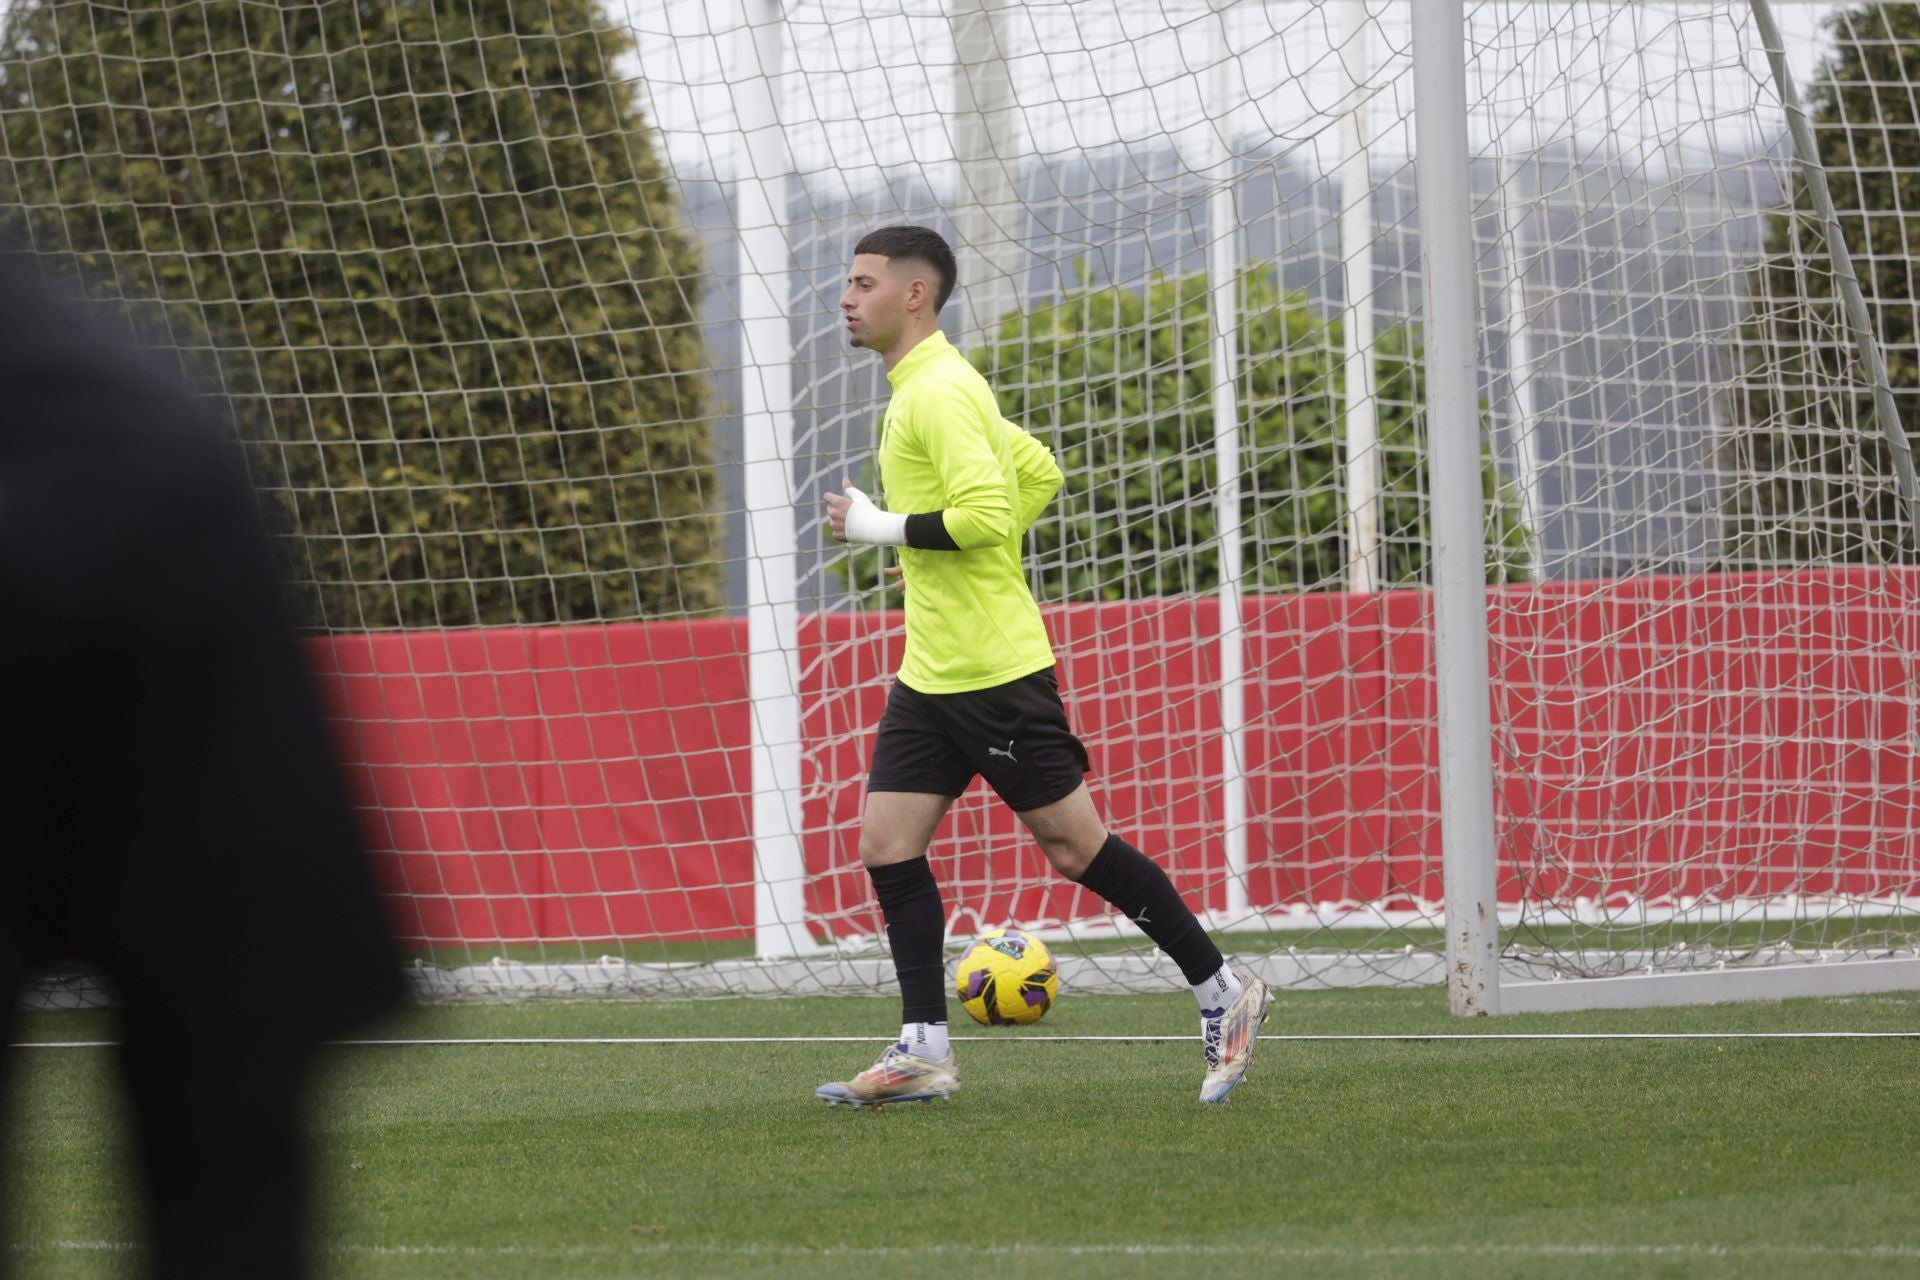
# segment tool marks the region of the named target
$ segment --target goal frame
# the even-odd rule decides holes
[[[1480,448],[1480,414],[1475,395],[1479,330],[1473,312],[1470,156],[1466,127],[1466,0],[1424,0],[1414,7],[1413,63],[1423,275],[1430,337],[1425,353],[1431,447],[1428,457],[1434,508],[1435,665],[1437,674],[1448,1005],[1453,1016],[1650,1007],[1920,989],[1920,958],[1801,963],[1609,977],[1502,980],[1496,896],[1498,845],[1494,835],[1488,628],[1483,570],[1484,499],[1471,465]],[[1825,237],[1849,332],[1873,401],[1875,420],[1891,454],[1910,527],[1920,509],[1912,458],[1891,393],[1888,373],[1768,0],[1746,0],[1768,55],[1773,85],[1787,116],[1794,154]]]
[[[1625,977],[1528,979],[1523,966],[1503,966],[1500,949],[1484,535],[1486,512],[1478,470],[1481,424],[1476,388],[1481,336],[1476,313],[1465,40],[1467,0],[1423,0],[1413,6],[1414,116],[1421,140],[1415,167],[1428,340],[1425,351],[1433,530],[1434,611],[1447,1002],[1455,1016],[1696,1003],[1920,988],[1920,959],[1777,965]],[[796,500],[780,461],[794,455],[793,416],[777,385],[747,378],[746,426],[750,556],[756,563],[750,608],[756,957],[765,961],[804,957],[820,949],[793,920],[803,876],[797,805],[801,758],[798,674],[791,645],[796,548],[792,524],[777,513]],[[740,209],[738,243],[746,274],[740,341],[749,368],[782,371],[793,350],[782,319],[787,265],[773,218],[792,172],[774,85],[782,68],[780,0],[734,0],[736,65],[758,68],[736,83]],[[963,204],[955,213],[961,259],[996,298],[1011,292],[1004,212],[1018,188],[995,144],[1013,105],[1003,36],[1007,0],[950,0],[948,11],[962,63],[956,135]],[[1911,519],[1917,499],[1913,465],[1890,395],[1887,376],[1767,0],[1746,0],[1768,49],[1774,88],[1788,114],[1795,154],[1827,236],[1850,331]],[[1229,482],[1217,496],[1223,565],[1218,653],[1228,869],[1245,869],[1245,753],[1240,741],[1246,695],[1239,642],[1238,495]],[[1216,453],[1225,476],[1236,476],[1234,294],[1217,279],[1212,298]],[[1347,173],[1365,172],[1357,112],[1351,133]],[[1366,0],[1330,0],[1349,22]],[[1214,268],[1231,263],[1231,243],[1217,238]],[[1215,13],[1267,0],[1208,0]],[[1364,590],[1376,572],[1370,552],[1359,560]],[[1349,455],[1370,453],[1365,439],[1348,442]],[[1348,360],[1363,357],[1351,326]],[[1352,472],[1365,484],[1369,463],[1357,460]],[[1347,279],[1371,277],[1348,261]],[[1368,530],[1355,526],[1357,545],[1369,543]],[[1213,197],[1231,214],[1231,192]],[[970,302],[969,327],[982,323]]]
[[[386,866],[423,999],[883,992],[893,975],[855,843],[863,749],[901,634],[871,550],[835,549],[814,522],[820,488],[866,465],[883,382],[824,323],[846,236],[883,218],[949,227],[963,283],[953,331],[1021,420],[1056,440],[1070,488],[1037,527],[1027,562],[1098,770],[1105,818],[1156,853],[1235,963],[1280,986],[1442,986],[1457,1016],[1920,989],[1920,566],[1913,565],[1916,477],[1887,370],[1820,156],[1842,195],[1848,236],[1885,202],[1848,202],[1848,183],[1883,181],[1881,162],[1834,148],[1839,125],[1908,136],[1905,114],[1835,105],[1825,63],[1798,99],[1773,8],[1820,8],[1851,57],[1846,0],[1177,0],[1170,10],[1127,0],[866,0],[851,7],[751,0],[643,0],[610,44],[639,62],[567,81],[614,96],[665,162],[663,207],[708,253],[669,274],[716,344],[692,357],[718,411],[645,411],[713,441],[696,497],[724,534],[686,555],[720,579],[706,603],[395,621],[323,610],[312,649]],[[971,797],[939,846],[951,942],[1007,922],[1062,940],[1062,980],[1080,990],[1165,990],[1178,975],[1127,921],[1048,873],[1013,818]],[[899,69],[902,48],[927,88],[880,123],[819,107],[822,87]],[[306,496],[439,501],[403,472],[302,479]],[[1142,412],[1058,352],[1112,340],[1113,382],[1150,403]],[[96,210],[115,200],[49,178],[31,208]],[[598,443],[633,424],[589,399],[567,430]],[[285,421],[239,404],[244,443],[278,448]],[[518,381],[574,389],[619,379],[535,367]],[[329,393],[268,383],[266,397],[325,415]],[[517,480],[491,463],[447,480],[456,495]],[[409,352],[408,342],[326,334],[344,350]],[[1031,93],[1021,74],[1060,58],[1061,85]],[[1873,61],[1875,90],[1915,77]],[[330,79],[319,99],[275,109],[334,112]],[[239,57],[281,56],[243,32]],[[875,45],[844,60],[847,31]]]

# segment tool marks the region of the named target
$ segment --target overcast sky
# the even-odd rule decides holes
[[[1293,145],[1308,162],[1338,163],[1335,122],[1348,92],[1347,66],[1366,82],[1368,128],[1383,159],[1407,154],[1411,91],[1407,0],[1241,0],[1222,21],[1202,0],[1023,0],[1006,18],[1017,124],[1007,146],[1022,157],[1171,141],[1199,167],[1222,137],[1235,152]],[[1487,0],[1471,5],[1476,146],[1488,150],[1496,127],[1518,149],[1563,137],[1570,127],[1672,150],[1742,152],[1780,127],[1745,0],[1553,4]],[[788,61],[779,85],[792,152],[801,173],[879,171],[951,164],[955,58],[941,0],[795,0],[787,5]],[[754,72],[733,41],[742,0],[625,0],[653,121],[663,132],[678,167],[728,175],[737,145],[730,86]],[[1796,76],[1803,87],[1819,54],[1818,23],[1835,5],[1774,0]],[[1364,7],[1366,54],[1342,26],[1343,12]]]

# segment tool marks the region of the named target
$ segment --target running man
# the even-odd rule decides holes
[[[1045,447],[1000,415],[992,388],[937,328],[937,315],[957,283],[954,254],[940,234],[917,226],[874,230],[858,243],[841,302],[850,345],[880,354],[893,392],[881,428],[878,462],[886,512],[848,481],[825,498],[832,534],[839,541],[897,546],[906,593],[906,651],[876,734],[859,847],[883,914],[904,1004],[901,1036],[867,1071],[816,1090],[827,1102],[861,1106],[949,1097],[960,1085],[947,1027],[943,906],[926,852],[953,800],[980,774],[1029,829],[1055,870],[1120,909],[1179,966],[1198,1001],[1206,1065],[1200,1100],[1222,1101],[1244,1076],[1273,997],[1259,978],[1236,976],[1160,867],[1102,824],[1084,780],[1089,757],[1069,725],[1056,683],[1054,653],[1021,564],[1025,531],[1061,487],[1063,476]]]

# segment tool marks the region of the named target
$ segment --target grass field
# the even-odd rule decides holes
[[[957,1024],[964,1088],[953,1102],[856,1113],[817,1104],[813,1085],[858,1070],[895,1026],[891,1001],[852,999],[442,1008],[415,1011],[377,1030],[384,1037],[861,1036],[871,1043],[451,1045],[342,1048],[327,1077],[318,1119],[325,1182],[323,1274],[349,1277],[888,1276],[1170,1276],[1912,1276],[1920,1274],[1920,1039],[1735,1039],[1735,1032],[1920,1031],[1920,994],[1456,1023],[1435,991],[1282,994],[1253,1075],[1224,1107],[1200,1108],[1196,1043],[1069,1041],[1066,1035],[1187,1035],[1195,1019],[1188,996],[1066,998],[1040,1027],[1010,1033]],[[110,1053],[97,1049],[23,1050],[4,1141],[19,1193],[6,1234],[24,1276],[107,1277],[137,1270],[138,1217],[122,1173],[123,1137]],[[71,1041],[112,1035],[108,1014],[32,1014],[22,1038]],[[1525,1032],[1714,1032],[1712,1039],[1524,1040],[1486,1037]],[[1462,1033],[1472,1040],[1308,1040],[1285,1036]]]

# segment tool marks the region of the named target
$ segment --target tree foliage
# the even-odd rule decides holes
[[[722,605],[706,354],[695,318],[701,270],[697,243],[684,229],[630,84],[614,67],[631,43],[589,0],[331,0],[305,5],[16,0],[0,38],[0,222],[14,238],[73,267],[98,291],[150,302],[197,372],[225,397],[286,529],[289,568],[308,622],[334,629],[607,619],[706,611]]]
[[[1208,278],[1200,273],[1153,281],[1144,291],[1110,287],[1081,289],[1029,312],[1009,314],[971,359],[996,390],[1002,412],[1049,446],[1066,475],[1065,488],[1029,532],[1028,568],[1041,600],[1100,601],[1212,592],[1219,584]],[[1320,315],[1302,295],[1282,295],[1268,272],[1251,272],[1240,280],[1241,511],[1245,589],[1261,591],[1339,590],[1350,584],[1344,444],[1345,382],[1341,320]],[[1383,330],[1374,344],[1383,582],[1402,586],[1425,582],[1431,543],[1425,477],[1422,350],[1398,327]],[[1524,533],[1489,464],[1484,473],[1494,521],[1488,580],[1513,580],[1524,573]],[[842,563],[844,577],[863,588],[879,579],[874,553],[855,550]],[[869,605],[898,602],[898,589],[865,593]]]
[[[1912,557],[1912,534],[1837,291],[1826,237],[1804,180],[1795,178],[1784,206],[1767,219],[1762,261],[1748,278],[1748,303],[1738,362],[1744,376],[1731,406],[1722,451],[1722,473],[1740,477],[1725,499],[1725,562],[1730,566],[1860,563]],[[1920,348],[1916,348],[1914,246],[1920,243],[1920,127],[1913,87],[1920,78],[1920,5],[1874,4],[1839,11],[1825,23],[1833,49],[1824,57],[1804,100],[1845,240],[1865,297],[1908,440],[1920,424]]]

